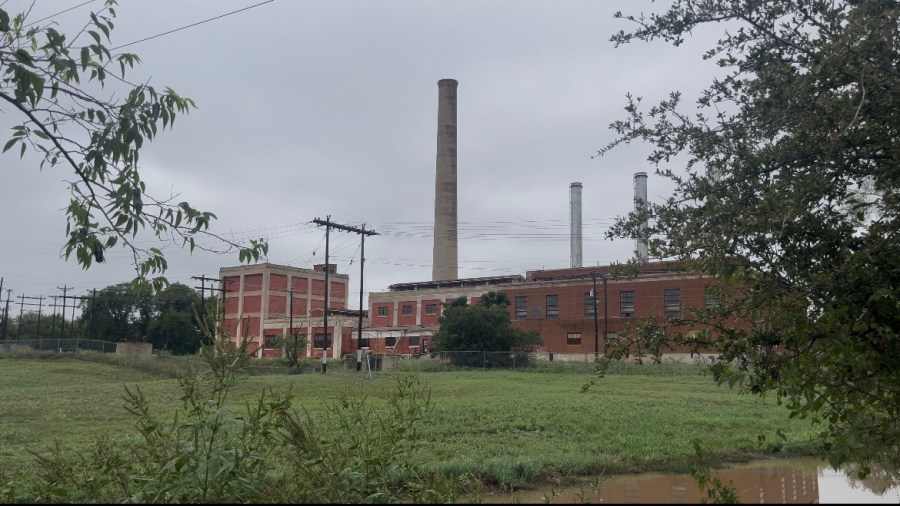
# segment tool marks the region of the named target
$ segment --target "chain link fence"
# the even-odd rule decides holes
[[[98,340],[82,339],[40,339],[18,340],[6,340],[0,341],[0,352],[7,353],[40,351],[61,353],[68,352],[93,351],[107,353],[115,353],[117,344],[118,343]]]
[[[423,354],[381,354],[371,353],[363,356],[361,369],[374,371],[411,370],[427,372],[432,371],[505,369],[512,370],[524,370],[556,372],[591,372],[595,370],[595,355],[591,353],[576,353],[558,354],[543,352],[532,353],[518,352],[456,351],[446,351]],[[356,368],[356,357],[348,357],[344,359],[345,367]]]

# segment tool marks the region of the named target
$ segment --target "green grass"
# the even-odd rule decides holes
[[[784,430],[788,443],[800,443],[812,437],[809,422],[787,419],[787,411],[757,397],[741,396],[726,387],[718,387],[696,367],[633,366],[606,377],[586,393],[579,392],[588,374],[505,371],[463,371],[420,374],[430,387],[435,405],[433,422],[423,429],[425,455],[433,468],[457,476],[467,474],[491,484],[519,485],[591,474],[654,471],[686,471],[695,439],[733,461],[761,451],[756,436],[765,434],[770,442],[776,439],[775,430]],[[122,407],[123,385],[139,385],[164,420],[180,406],[177,380],[171,378],[168,366],[149,373],[156,366],[91,362],[80,359],[0,359],[0,470],[10,470],[34,463],[28,450],[39,451],[56,440],[71,450],[85,449],[100,433],[123,438],[136,437],[131,418]],[[367,373],[343,369],[336,363],[324,374],[247,376],[231,391],[234,407],[239,408],[256,398],[266,387],[294,390],[296,407],[318,413],[344,389],[369,397],[377,406],[392,387],[396,373],[376,373],[371,381]]]

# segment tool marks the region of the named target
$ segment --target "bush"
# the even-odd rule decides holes
[[[346,391],[331,403],[325,416],[315,417],[292,408],[292,393],[267,390],[241,414],[226,407],[227,395],[248,363],[246,343],[232,349],[219,341],[203,348],[202,362],[186,361],[179,377],[182,407],[171,419],[161,420],[139,387],[124,389],[125,408],[134,416],[138,437],[119,441],[100,439],[85,453],[67,454],[57,445],[36,456],[38,471],[22,471],[0,486],[0,502],[106,502],[189,503],[230,502],[356,503],[367,502],[446,502],[455,500],[457,487],[453,480],[427,473],[418,458],[419,427],[427,422],[432,410],[430,391],[415,375],[400,376],[387,396],[387,408],[375,408],[365,399]],[[151,363],[155,360],[117,357],[134,363]]]

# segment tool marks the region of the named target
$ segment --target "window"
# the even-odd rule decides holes
[[[568,333],[567,336],[567,345],[581,345],[582,341],[581,333]]]
[[[395,347],[397,339],[396,336],[387,336],[385,339],[385,346],[388,347]]]
[[[594,316],[596,309],[596,299],[591,291],[585,293],[584,298],[584,316]]]
[[[622,317],[629,317],[634,315],[635,311],[635,302],[634,291],[620,291],[620,313]]]
[[[425,314],[428,315],[436,315],[437,311],[437,304],[426,304],[425,310]]]
[[[680,294],[680,289],[676,288],[672,289],[665,289],[664,294],[664,303],[666,316],[673,316],[679,314],[681,309]]]
[[[524,320],[527,315],[527,296],[515,296],[515,319],[520,320]]]
[[[558,319],[559,315],[559,299],[558,295],[546,295],[546,319]]]
[[[616,341],[620,338],[619,337],[617,333],[606,333],[604,338],[608,341]]]
[[[402,315],[407,316],[412,315],[413,313],[413,306],[409,304],[404,304],[402,307]]]
[[[377,309],[379,318],[380,317],[384,317],[388,316],[388,307],[386,306],[379,306]]]
[[[265,338],[265,347],[268,348],[275,348],[277,344],[278,335],[266,335]]]
[[[325,347],[331,347],[331,336],[320,333],[316,333],[314,336],[314,340],[313,347],[316,348],[323,348],[323,340],[325,340]]]
[[[720,287],[716,286],[709,286],[705,288],[705,304],[707,309],[719,308],[720,304]]]
[[[409,346],[412,347],[418,347],[420,343],[420,336],[409,336],[408,338]]]

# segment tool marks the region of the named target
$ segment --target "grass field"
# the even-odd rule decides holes
[[[579,391],[589,376],[583,373],[549,373],[510,371],[474,371],[418,373],[430,388],[434,403],[433,420],[425,427],[423,453],[432,467],[456,476],[468,474],[493,483],[520,485],[575,476],[647,471],[686,471],[695,438],[716,452],[736,460],[766,451],[758,445],[758,435],[765,435],[770,442],[778,440],[776,430],[783,430],[789,444],[810,440],[813,430],[806,421],[788,420],[786,412],[772,401],[739,395],[726,387],[719,387],[693,366],[642,366],[605,377],[586,393]],[[131,416],[122,408],[123,385],[138,385],[163,415],[172,415],[179,407],[177,379],[136,369],[72,358],[22,359],[0,358],[0,470],[10,470],[34,464],[28,450],[40,451],[57,439],[64,448],[85,449],[100,433],[122,438],[136,438]],[[376,406],[392,387],[395,373],[378,373],[373,376],[335,367],[327,375],[315,374],[247,376],[233,390],[232,399],[235,409],[253,401],[266,387],[293,390],[296,406],[314,414],[345,390],[368,397]]]

